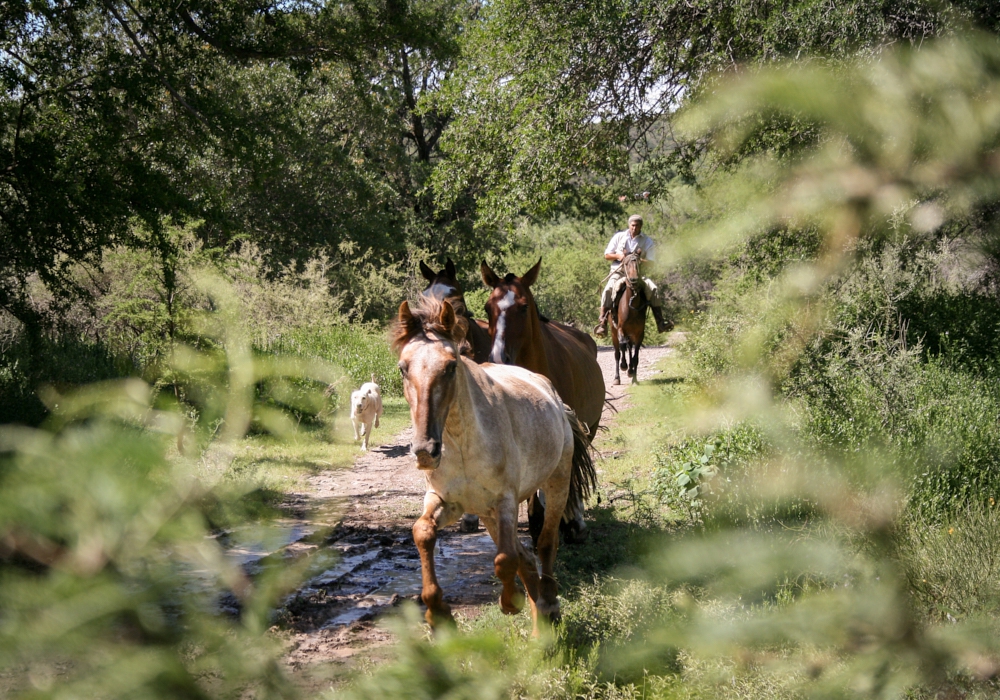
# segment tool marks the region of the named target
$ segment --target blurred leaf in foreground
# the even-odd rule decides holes
[[[223,471],[207,468],[230,453],[226,446],[242,436],[251,424],[280,431],[294,424],[272,406],[261,409],[254,397],[261,382],[303,380],[319,397],[302,396],[305,401],[322,401],[320,388],[338,376],[329,366],[280,358],[255,359],[240,334],[236,299],[219,280],[204,276],[201,283],[218,311],[202,317],[196,343],[176,352],[167,385],[177,390],[169,396],[136,379],[91,386],[63,395],[50,388],[43,393],[53,415],[43,428],[0,427],[0,673],[14,694],[35,697],[182,698],[226,696],[252,691],[255,697],[289,697],[295,694],[278,663],[279,645],[265,635],[276,598],[295,583],[296,570],[272,568],[251,581],[211,535],[211,520],[222,504],[231,518],[240,512],[212,479]],[[221,593],[231,593],[239,602],[239,619],[224,617],[218,608]]]

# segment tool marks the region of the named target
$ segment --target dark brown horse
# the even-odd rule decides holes
[[[421,292],[422,296],[449,302],[457,314],[464,316],[469,320],[469,327],[466,338],[473,361],[480,364],[488,360],[492,342],[490,336],[487,322],[474,319],[466,304],[463,291],[457,279],[455,263],[448,257],[445,268],[436,273],[421,260],[420,265],[420,272],[429,285]]]
[[[605,397],[605,385],[597,357],[596,343],[590,336],[569,326],[545,319],[539,313],[530,288],[538,278],[542,259],[521,277],[509,273],[501,280],[484,261],[481,266],[482,279],[493,291],[486,305],[492,342],[489,359],[495,363],[514,364],[538,373],[550,379],[563,400],[586,426],[592,440],[600,423]],[[581,541],[585,536],[582,500],[567,505],[566,518],[568,526],[563,532],[568,541]],[[539,504],[533,502],[529,509],[531,523],[541,522]],[[532,524],[532,533],[535,537],[536,525]]]
[[[613,307],[614,311],[611,316],[611,332],[615,353],[615,368],[614,385],[620,385],[620,370],[626,370],[633,384],[637,384],[637,369],[640,349],[644,339],[647,311],[649,307],[646,286],[639,273],[641,250],[637,250],[622,259],[621,268],[624,272],[624,283]]]

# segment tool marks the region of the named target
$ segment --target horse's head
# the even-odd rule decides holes
[[[625,255],[621,262],[621,268],[625,277],[630,284],[636,284],[641,279],[640,270],[640,264],[642,253],[642,249],[638,249]]]
[[[422,277],[428,282],[428,286],[421,292],[422,296],[440,300],[448,300],[459,315],[467,315],[467,311],[463,291],[457,279],[456,267],[453,261],[448,257],[445,267],[436,273],[422,260],[419,265]]]
[[[467,330],[467,320],[457,315],[449,302],[424,297],[413,309],[406,300],[401,304],[392,337],[392,346],[399,356],[399,368],[402,376],[404,393],[410,407],[414,431],[411,452],[417,459],[418,469],[434,469],[440,464],[444,426],[455,395],[456,379],[461,372],[460,346]]]
[[[537,279],[541,264],[540,260],[520,278],[509,272],[503,279],[499,278],[484,261],[481,266],[482,277],[485,284],[493,290],[486,304],[486,310],[489,317],[489,330],[493,342],[489,360],[494,363],[515,364],[520,351],[531,338],[533,331],[533,324],[537,324],[537,311],[530,287]]]

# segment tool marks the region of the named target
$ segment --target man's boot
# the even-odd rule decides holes
[[[651,307],[652,312],[657,325],[658,332],[663,333],[669,332],[674,326],[673,322],[664,320],[662,312],[662,307]]]
[[[610,309],[602,308],[602,310],[599,322],[595,327],[593,332],[598,337],[604,337],[607,333],[607,327],[608,317],[610,313]]]

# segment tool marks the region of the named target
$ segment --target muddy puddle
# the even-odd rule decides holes
[[[282,519],[228,531],[216,537],[228,556],[232,558],[253,578],[269,562],[307,557],[309,574],[299,589],[286,598],[277,614],[283,623],[299,631],[334,629],[369,619],[407,599],[418,600],[421,587],[420,560],[408,525],[404,527],[328,525],[332,508],[322,508],[318,518]],[[440,533],[435,552],[438,578],[450,603],[454,605],[478,605],[495,600],[500,590],[493,576],[494,545],[484,528],[475,533],[461,533],[453,526]],[[219,604],[223,611],[237,613],[236,600],[224,595]]]

